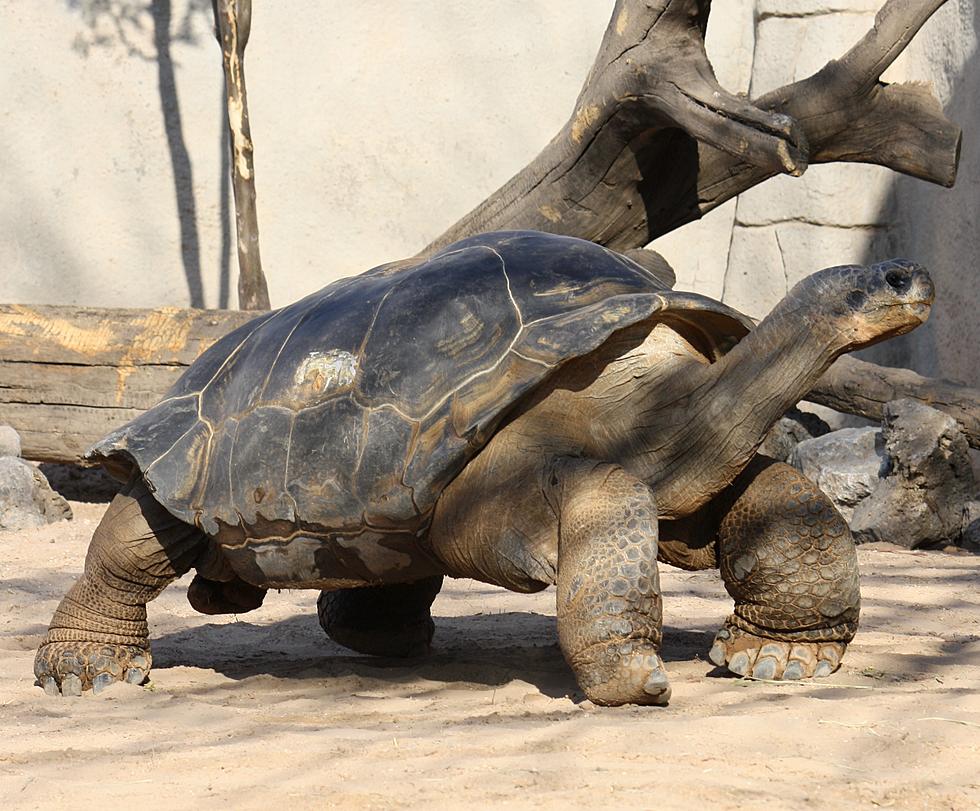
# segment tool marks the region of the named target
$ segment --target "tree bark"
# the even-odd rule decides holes
[[[254,317],[254,312],[167,308],[153,310],[41,305],[0,305],[0,424],[11,425],[21,436],[24,458],[42,461],[77,462],[83,451],[97,440],[159,401],[187,367],[216,340]]]
[[[705,52],[703,37],[710,8],[710,0],[618,0],[595,62],[568,123],[527,167],[423,250],[424,256],[458,239],[486,230],[527,228],[582,237],[619,250],[640,247],[778,173],[801,174],[811,162],[845,161],[875,163],[942,185],[952,185],[959,157],[960,129],[946,119],[937,101],[920,85],[884,85],[878,78],[944,0],[889,0],[877,15],[874,29],[841,59],[831,62],[812,77],[775,90],[752,103],[719,87]]]
[[[948,381],[923,377],[910,370],[884,367],[844,355],[836,361],[807,396],[808,400],[825,405],[836,410],[878,420],[882,419],[884,405],[893,400],[908,397],[947,413],[959,422],[972,448],[980,448],[980,391]]]
[[[251,139],[244,72],[244,53],[250,33],[251,15],[251,0],[212,0],[217,37],[222,50],[226,93],[227,118],[230,142],[232,182],[235,202],[239,272],[238,289],[240,310],[269,310],[270,303],[267,285],[260,259],[253,157],[253,144]]]

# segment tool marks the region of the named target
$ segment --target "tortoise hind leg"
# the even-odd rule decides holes
[[[414,657],[428,653],[435,628],[429,610],[441,588],[443,579],[440,574],[412,582],[356,588],[321,591],[317,604],[320,623],[327,635],[340,645],[364,654],[399,657]]]
[[[857,631],[860,603],[856,550],[847,524],[827,497],[811,482],[791,466],[758,456],[722,499],[717,540],[719,564],[727,590],[735,601],[735,610],[718,633],[708,658],[737,674],[769,679],[795,679],[828,675],[839,667],[844,651]]]
[[[267,590],[248,583],[236,577],[221,581],[209,579],[198,573],[193,579],[187,591],[188,602],[196,611],[208,615],[237,614],[249,612],[260,607],[264,600]]]
[[[97,692],[116,681],[140,684],[149,672],[151,661],[145,605],[175,579],[190,569],[204,547],[205,539],[198,529],[175,518],[154,499],[141,479],[136,479],[114,498],[94,534],[86,558],[84,572],[60,603],[35,658],[35,675],[46,693],[76,695],[92,687]]]

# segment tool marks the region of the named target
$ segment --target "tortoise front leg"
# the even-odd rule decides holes
[[[651,491],[645,484],[616,465],[575,460],[558,465],[552,482],[559,519],[557,592],[558,631],[561,648],[588,698],[598,704],[666,704],[670,696],[669,682],[659,654],[662,638],[662,602],[657,565],[657,512]]]
[[[144,680],[151,666],[147,621],[146,603],[156,597],[171,581],[189,570],[206,545],[201,532],[171,515],[152,496],[141,479],[136,480],[114,498],[94,534],[86,558],[84,573],[61,601],[35,658],[35,674],[41,686],[50,694],[78,695],[85,689],[95,688],[96,693],[118,680],[138,684]]]
[[[737,674],[769,679],[791,679],[826,676],[838,668],[847,645],[857,632],[860,598],[856,552],[849,528],[827,496],[791,466],[760,456],[743,472],[721,504],[717,543],[719,565],[727,590],[735,601],[735,610],[718,633],[709,656],[712,662]]]
[[[412,582],[369,587],[321,591],[317,604],[320,623],[327,635],[340,645],[365,654],[381,656],[406,657],[420,656],[429,652],[434,629],[430,608],[441,588],[443,579],[440,574]]]

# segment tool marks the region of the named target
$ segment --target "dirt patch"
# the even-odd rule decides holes
[[[665,657],[674,688],[670,707],[603,709],[584,702],[556,644],[553,591],[523,596],[469,581],[450,581],[435,604],[437,632],[434,655],[410,663],[356,656],[326,640],[316,621],[316,592],[273,592],[259,611],[236,618],[203,618],[186,604],[187,577],[172,586],[149,608],[155,665],[149,688],[117,686],[99,696],[53,700],[33,685],[32,656],[57,602],[80,571],[89,538],[106,505],[72,502],[76,520],[25,533],[0,533],[0,795],[4,809],[137,803],[141,809],[222,806],[228,808],[323,808],[460,807],[819,808],[973,809],[980,806],[980,558],[873,545],[859,548],[864,600],[862,627],[839,672],[819,682],[778,685],[721,676],[704,656],[731,604],[715,573],[686,573],[663,566],[666,625]]]

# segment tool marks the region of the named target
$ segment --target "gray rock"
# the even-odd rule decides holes
[[[856,508],[849,523],[856,541],[886,541],[910,548],[940,547],[960,540],[964,533],[964,508],[975,498],[977,487],[970,462],[967,442],[958,424],[949,416],[916,401],[904,399],[885,404],[882,433],[890,467],[875,491]]]
[[[966,503],[963,509],[962,532],[960,540],[960,545],[971,552],[980,553],[980,501],[974,500]]]
[[[795,447],[802,441],[827,434],[831,430],[828,424],[817,415],[792,408],[773,427],[767,435],[759,449],[759,453],[781,461],[787,461]]]
[[[19,434],[10,425],[0,425],[0,457],[19,457],[22,452],[22,446]]]
[[[846,520],[850,521],[857,505],[870,496],[878,486],[881,478],[889,469],[880,430],[872,427],[862,428],[846,428],[800,442],[791,452],[788,461],[819,487],[830,498]]]
[[[43,474],[33,465],[19,458],[9,456],[0,458],[0,530],[25,530],[72,517],[71,508],[66,500],[51,489]]]

